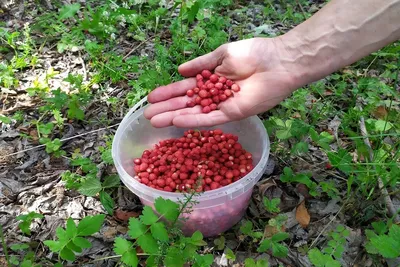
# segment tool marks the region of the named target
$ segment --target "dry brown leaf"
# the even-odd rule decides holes
[[[386,117],[388,113],[385,107],[386,106],[378,106],[372,113],[374,117],[376,117],[378,119],[382,119],[386,118]]]
[[[281,226],[281,230],[279,231],[277,227],[275,226],[266,225],[264,232],[264,238],[270,238],[274,235],[279,232],[285,232],[286,229],[284,225]]]
[[[296,219],[303,228],[305,228],[309,225],[310,221],[310,216],[306,207],[305,206],[305,200],[303,200],[299,205],[296,210]]]
[[[114,213],[114,218],[120,221],[127,222],[131,217],[135,217],[135,218],[139,216],[140,214],[136,212],[131,211],[131,212],[119,210],[116,210]]]

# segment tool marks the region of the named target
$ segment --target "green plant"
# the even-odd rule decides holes
[[[314,248],[308,251],[308,255],[311,262],[314,266],[319,267],[332,267],[336,266],[340,267],[341,265],[339,261],[341,258],[344,251],[344,246],[346,243],[346,238],[349,234],[349,231],[342,225],[338,225],[336,229],[330,233],[330,238],[331,238],[328,242],[326,247],[322,251],[317,248]]]
[[[253,231],[253,225],[250,221],[246,221],[240,228],[241,233],[248,236],[252,238],[253,242],[258,243],[257,252],[265,252],[271,250],[273,256],[283,258],[287,256],[288,250],[287,245],[280,243],[288,238],[289,238],[289,234],[281,231],[283,225],[283,221],[287,219],[283,216],[279,215],[269,220],[268,224],[272,229],[276,229],[276,232],[272,234],[271,238],[265,238],[263,232],[259,231]]]
[[[17,216],[16,219],[21,221],[18,226],[19,226],[20,229],[24,234],[29,235],[31,234],[30,230],[30,226],[33,220],[38,219],[42,219],[43,217],[43,215],[33,211],[26,214]]]
[[[52,251],[59,254],[59,258],[65,260],[74,261],[76,257],[74,252],[81,253],[83,249],[91,247],[91,244],[85,237],[89,236],[99,231],[102,225],[106,215],[99,214],[101,215],[89,216],[84,217],[77,226],[71,217],[67,221],[65,229],[58,227],[56,231],[57,240],[45,240],[44,243]]]
[[[390,226],[381,221],[372,223],[372,228],[373,226],[374,231],[367,229],[366,231],[366,235],[368,239],[367,243],[365,245],[367,252],[373,254],[378,254],[386,258],[395,258],[400,256],[400,226],[393,224]]]
[[[184,237],[177,227],[180,215],[191,201],[193,195],[189,195],[181,206],[173,201],[164,199],[160,197],[155,200],[154,207],[158,214],[155,213],[151,207],[145,205],[142,215],[138,218],[130,218],[128,236],[134,240],[133,242],[127,240],[121,237],[116,237],[114,245],[114,252],[121,257],[121,261],[125,264],[133,267],[138,266],[138,256],[147,256],[146,266],[158,266],[163,265],[168,266],[182,266],[186,263],[191,263],[195,266],[209,266],[213,263],[213,258],[212,254],[200,255],[196,252],[198,248],[207,244],[203,239],[202,235],[198,230],[190,237]],[[136,250],[136,246],[140,246],[144,253],[137,254]]]

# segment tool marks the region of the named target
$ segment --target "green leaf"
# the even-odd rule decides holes
[[[275,257],[280,257],[282,258],[287,257],[288,253],[288,248],[281,244],[272,242],[272,252]]]
[[[218,250],[222,250],[225,246],[225,237],[223,236],[218,237],[220,238],[215,238],[214,240],[214,244],[216,245]]]
[[[255,263],[254,259],[250,258],[246,258],[248,259],[245,259],[245,267],[256,267],[256,263]]]
[[[393,224],[389,230],[389,237],[395,240],[400,246],[400,226],[398,225]]]
[[[272,213],[276,213],[280,212],[279,203],[280,205],[280,198],[275,198],[271,200],[270,200],[266,197],[263,198],[263,203],[267,211]]]
[[[181,254],[181,250],[175,247],[170,247],[168,250],[166,257],[164,262],[166,267],[182,267],[184,264],[185,263],[183,258]]]
[[[73,243],[78,246],[82,248],[89,248],[93,245],[86,239],[81,237],[76,237],[73,239]]]
[[[316,248],[312,248],[308,253],[309,260],[310,260],[312,264],[313,264],[317,267],[324,267],[325,265],[325,258],[321,251]]]
[[[200,3],[197,1],[196,1],[189,10],[187,14],[189,24],[190,22],[191,24],[194,20],[200,8]]]
[[[93,234],[99,231],[104,221],[106,215],[102,214],[98,214],[100,215],[88,216],[87,216],[80,221],[78,225],[78,236],[88,236]]]
[[[136,218],[131,217],[129,220],[129,229],[128,234],[131,238],[135,239],[142,235],[146,232],[146,226],[140,221]]]
[[[136,250],[132,247],[133,245],[132,243],[120,237],[116,237],[114,241],[114,251],[117,255],[121,255],[121,261],[129,266],[134,267],[138,266],[139,261],[138,260]]]
[[[236,257],[234,253],[231,249],[227,247],[225,251],[226,257],[228,259],[235,261],[236,259]]]
[[[9,263],[11,263],[13,265],[19,265],[19,262],[16,256],[14,255],[12,255],[9,259]]]
[[[113,199],[112,198],[108,193],[103,190],[101,191],[100,192],[100,201],[105,209],[108,213],[110,215],[114,214],[113,213],[114,208],[115,204]]]
[[[5,116],[1,115],[0,116],[0,122],[4,123],[5,124],[10,124],[11,123],[11,119]]]
[[[107,176],[102,184],[103,189],[104,188],[108,188],[117,187],[120,185],[120,179],[118,175],[110,175],[112,176]]]
[[[343,172],[348,173],[352,170],[351,161],[352,161],[352,157],[347,151],[343,149],[339,149],[338,153],[330,152],[327,153],[329,159],[333,166],[337,167],[338,168],[343,171]]]
[[[149,232],[148,234],[140,235],[142,236],[138,237],[137,242],[143,250],[146,253],[151,254],[155,254],[158,252],[159,248],[159,247],[156,241]]]
[[[82,252],[82,248],[81,248],[73,243],[71,240],[66,246],[66,247],[72,251],[76,251],[74,252],[80,253]]]
[[[279,242],[284,240],[290,237],[291,236],[287,233],[285,232],[282,232],[278,233],[272,236],[271,240],[273,241],[271,242]]]
[[[68,218],[66,226],[66,232],[67,238],[68,236],[71,240],[77,233],[77,228],[72,218]]]
[[[61,250],[60,255],[60,257],[65,260],[74,261],[75,261],[75,255],[69,248],[65,247]]]
[[[160,197],[155,200],[155,206],[156,210],[168,220],[173,221],[177,219],[179,215],[179,205],[176,203],[168,199],[164,199]]]
[[[93,177],[85,179],[82,183],[81,186],[78,190],[80,193],[86,196],[94,196],[102,190],[101,182],[96,178]]]
[[[257,252],[264,252],[270,249],[272,245],[272,243],[271,239],[264,239],[260,244],[258,248],[257,247]]]
[[[195,257],[195,265],[194,263],[193,267],[207,267],[211,266],[214,260],[214,258],[212,254],[208,254],[204,255],[195,254],[194,259]]]
[[[84,118],[84,112],[80,109],[78,100],[71,100],[68,105],[68,116],[70,119],[74,119],[75,118],[79,120],[83,120]]]
[[[30,260],[25,260],[21,263],[20,267],[30,267],[34,266],[32,261]]]
[[[308,143],[304,142],[300,142],[298,143],[293,147],[292,152],[293,153],[307,153],[309,149]]]
[[[153,237],[161,241],[168,241],[169,239],[168,233],[163,223],[159,222],[152,224],[150,228],[152,233]]]
[[[244,234],[246,235],[250,235],[252,233],[253,225],[251,221],[246,221],[245,224],[240,227],[240,231]]]
[[[386,235],[380,235],[375,237],[370,240],[372,245],[376,248],[381,255],[386,258],[395,258],[400,256],[400,242],[396,241],[395,239],[390,237]]]
[[[57,252],[61,250],[62,246],[59,241],[47,240],[46,239],[43,243],[53,252]]]
[[[198,231],[195,231],[192,235],[190,239],[191,239],[191,244],[198,246],[204,246],[208,244],[203,240],[203,235],[200,231],[196,230]]]
[[[375,130],[380,132],[384,132],[390,130],[392,127],[393,129],[393,124],[390,122],[382,120],[376,120],[374,124]]]
[[[27,244],[24,243],[20,244],[14,244],[10,246],[11,250],[15,251],[20,250],[24,250],[29,248],[29,245]]]
[[[155,262],[156,258],[154,255],[152,255],[148,257],[146,261],[146,267],[157,267],[156,260]]]
[[[154,212],[151,207],[147,206],[145,206],[143,210],[142,215],[141,214],[140,218],[144,224],[149,225],[150,225],[158,221],[158,218]]]
[[[59,18],[59,19],[63,20],[74,16],[78,11],[80,8],[80,4],[78,3],[74,3],[76,4],[71,4],[63,6],[60,11]]]

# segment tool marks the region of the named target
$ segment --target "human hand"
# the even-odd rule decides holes
[[[295,76],[284,66],[284,62],[281,58],[285,52],[278,38],[255,38],[246,40],[225,44],[210,53],[197,58],[180,66],[178,70],[184,77],[193,77],[178,82],[157,88],[148,95],[148,100],[151,105],[144,111],[145,118],[149,119],[154,127],[164,127],[173,125],[179,127],[191,127],[212,126],[241,119],[264,112],[274,107],[298,88]],[[186,103],[190,98],[186,95],[186,91],[197,86],[195,76],[204,69],[208,70],[233,81],[240,86],[240,91],[218,105],[218,109],[206,114],[201,112],[201,106],[187,107]]]

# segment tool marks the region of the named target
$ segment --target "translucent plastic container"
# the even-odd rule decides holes
[[[270,146],[268,135],[262,122],[256,115],[246,119],[212,127],[205,127],[197,129],[212,129],[219,128],[225,132],[237,135],[244,149],[252,153],[254,169],[244,177],[236,182],[218,189],[205,192],[194,198],[198,203],[193,207],[193,211],[189,214],[183,214],[187,219],[181,229],[185,235],[190,235],[198,229],[206,237],[215,236],[227,230],[239,222],[247,209],[254,186],[262,176],[265,170],[269,156]],[[164,128],[154,128],[143,115],[144,107],[137,110],[147,99],[143,100],[130,110],[121,123],[115,135],[112,146],[112,155],[119,175],[123,183],[135,194],[139,197],[143,205],[154,207],[154,200],[160,196],[173,201],[184,200],[184,194],[161,191],[147,186],[133,179],[135,175],[133,159],[141,156],[143,151],[147,149],[153,149],[154,145],[163,139],[181,137],[186,129],[172,126]]]

